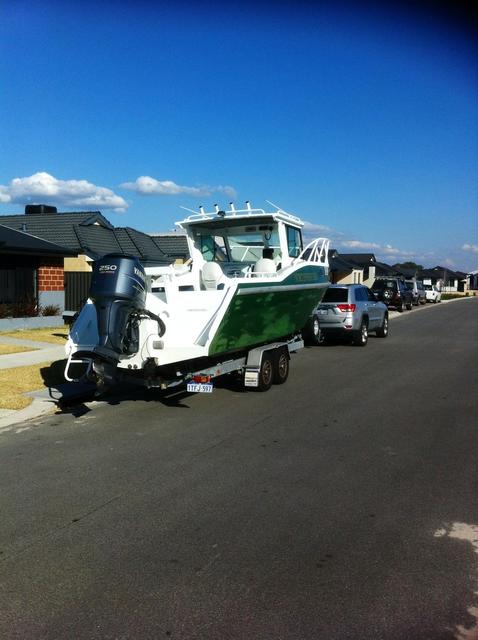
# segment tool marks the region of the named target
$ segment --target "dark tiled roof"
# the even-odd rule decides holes
[[[100,226],[94,225],[87,227],[77,226],[77,231],[83,251],[91,257],[96,259],[108,253],[118,253],[128,255],[133,255],[139,257],[142,262],[150,266],[157,265],[165,265],[171,263],[171,259],[167,256],[156,246],[151,237],[146,234],[130,228],[119,228],[107,229]]]
[[[100,226],[107,228],[112,228],[111,223],[99,212],[75,212],[44,214],[40,214],[0,215],[0,224],[4,225],[17,230],[23,231],[42,238],[48,241],[70,249],[80,251],[81,248],[74,228],[76,225],[87,226],[91,225]]]
[[[120,246],[123,252],[126,254],[136,255],[139,250],[127,228],[116,228],[115,233],[116,239]]]
[[[351,271],[355,269],[363,268],[357,265],[347,261],[343,259],[341,255],[337,254],[331,256],[329,251],[329,269],[332,271]]]
[[[124,253],[116,238],[114,229],[107,229],[98,225],[94,225],[85,227],[76,225],[75,230],[77,234],[81,253],[84,253],[93,258],[97,258],[108,253]]]
[[[175,258],[181,258],[185,260],[190,257],[186,235],[182,234],[173,234],[154,235],[152,238],[157,247],[163,251],[166,254]]]
[[[0,224],[0,253],[39,255],[45,256],[45,255],[68,256],[76,255],[76,252],[70,250],[25,232],[19,231]]]
[[[366,267],[376,262],[375,254],[371,253],[348,253],[350,254],[341,253],[340,256],[343,259],[354,264],[356,264],[362,267]]]
[[[24,230],[47,241],[67,248],[76,254],[83,253],[94,259],[98,258],[108,253],[118,253],[138,256],[142,262],[150,266],[170,264],[174,259],[165,254],[149,235],[130,228],[116,228],[99,212],[81,212],[42,214],[27,214],[0,216],[0,223],[6,227],[20,231]]]
[[[168,257],[158,248],[149,235],[127,227],[125,230],[136,247],[139,254],[145,258],[155,259],[159,258],[163,261],[167,261]]]
[[[382,275],[387,276],[393,276],[402,275],[402,272],[387,264],[379,262],[374,262],[375,270],[375,275],[378,276]]]
[[[437,266],[432,269],[432,271],[438,272],[440,278],[444,278],[446,275],[446,278],[455,278],[459,279],[461,277],[459,272],[457,272],[449,268],[438,266]]]
[[[444,280],[456,279],[460,280],[464,278],[461,272],[455,272],[453,270],[438,266],[433,268],[425,269],[419,272],[417,277],[420,279],[425,278]]]

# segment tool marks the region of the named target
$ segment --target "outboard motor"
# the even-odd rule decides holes
[[[94,263],[90,292],[90,297],[95,305],[97,316],[99,343],[95,350],[97,355],[112,363],[117,363],[121,355],[137,352],[139,345],[139,319],[136,315],[144,311],[146,296],[145,272],[139,260],[135,257],[118,254],[108,254]]]

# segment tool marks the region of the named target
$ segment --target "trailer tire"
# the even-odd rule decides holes
[[[277,350],[276,356],[274,360],[273,375],[273,384],[281,384],[285,383],[288,377],[289,373],[289,356],[288,349],[282,348]]]
[[[258,379],[259,377],[257,390],[262,392],[269,390],[272,384],[274,375],[274,360],[270,352],[265,352],[262,357],[262,359]]]

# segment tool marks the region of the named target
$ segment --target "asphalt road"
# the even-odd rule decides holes
[[[156,392],[129,392],[120,402],[115,398],[26,423],[0,435],[0,639],[54,639],[355,640],[469,640],[478,638],[478,491],[477,445],[478,413],[478,298],[430,307],[394,318],[387,340],[371,337],[366,348],[336,345],[305,349],[292,358],[289,382],[262,394],[229,385],[216,389],[213,395],[160,397]]]

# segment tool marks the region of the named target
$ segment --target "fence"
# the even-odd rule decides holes
[[[36,300],[36,268],[25,268],[17,267],[14,269],[6,268],[0,268],[0,303],[17,303]]]
[[[91,279],[91,272],[65,272],[65,309],[69,311],[79,311],[86,301],[88,297]]]

